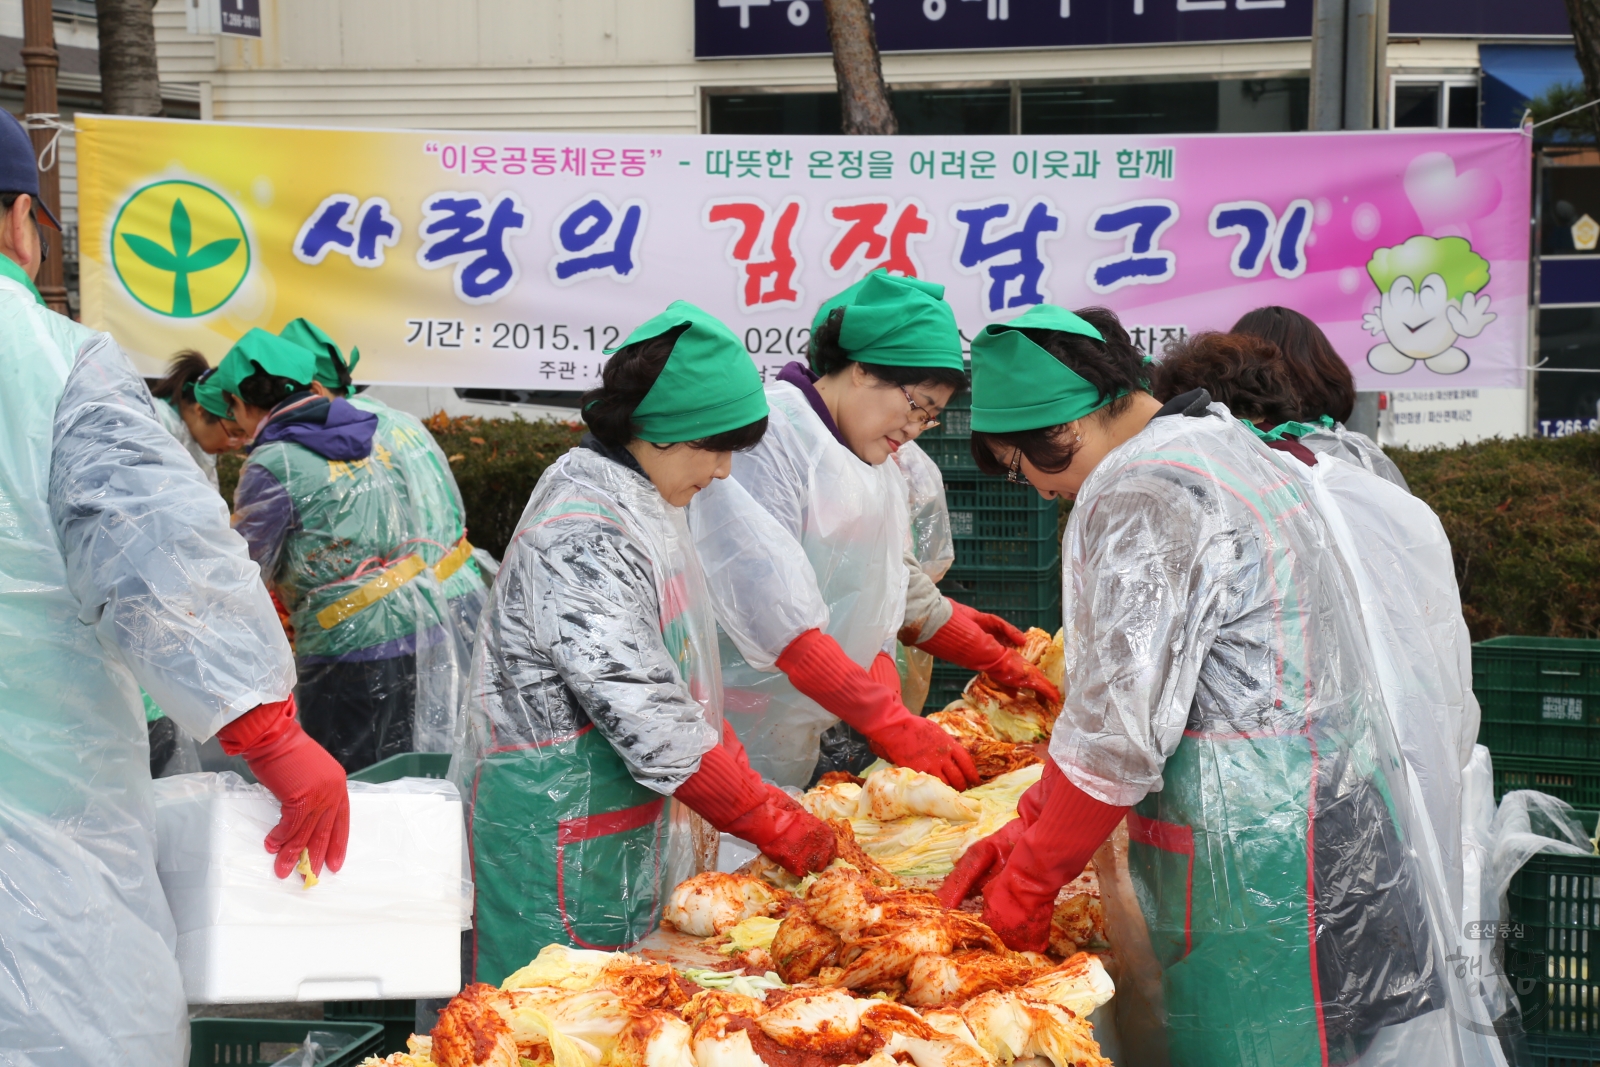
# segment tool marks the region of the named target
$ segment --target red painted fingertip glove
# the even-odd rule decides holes
[[[778,788],[763,783],[757,773],[749,766],[743,749],[731,729],[724,729],[724,742],[703,754],[699,769],[677,789],[673,795],[721,831],[750,842],[797,877],[825,869],[837,853],[837,839],[833,831]]]
[[[1129,809],[1103,803],[1078,788],[1062,774],[1049,785],[1036,820],[1020,834],[1002,870],[983,888],[984,902],[983,920],[1014,951],[1044,951],[1048,948],[1050,924],[1059,889],[1078,875]]]
[[[350,809],[346,776],[342,767],[324,748],[306,734],[298,722],[293,694],[284,701],[259,706],[223,727],[217,734],[225,754],[242,756],[257,779],[281,801],[280,820],[264,841],[267,851],[276,855],[274,869],[278,878],[286,878],[299,861],[302,850],[308,851],[312,872],[320,876],[324,867],[336,873],[344,863],[348,841]]]
[[[880,652],[869,673],[849,659],[834,639],[813,628],[794,640],[776,662],[798,690],[866,736],[874,753],[895,764],[933,775],[960,791],[980,782],[971,757],[958,741],[934,723],[911,714],[900,699],[898,673],[891,658]]]
[[[1015,648],[1002,644],[1001,633],[1007,641],[1014,634],[1018,645],[1024,636],[997,616],[983,614],[951,600],[953,615],[932,637],[915,646],[939,658],[971,670],[984,672],[993,680],[1008,687],[1031,690],[1052,706],[1061,704],[1060,692],[1039,669],[1026,661]]]

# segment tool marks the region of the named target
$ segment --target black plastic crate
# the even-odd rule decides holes
[[[299,1046],[310,1031],[350,1034],[355,1039],[335,1056],[323,1062],[322,1067],[353,1067],[369,1056],[377,1055],[383,1038],[383,1028],[375,1023],[350,1021],[268,1020],[219,1018],[197,1018],[190,1021],[191,1047],[189,1067],[209,1067],[271,1064],[282,1058],[294,1046]]]

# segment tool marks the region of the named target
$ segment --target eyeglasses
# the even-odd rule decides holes
[[[935,415],[918,405],[912,397],[908,389],[902,386],[901,390],[908,402],[912,416],[922,430],[932,429],[940,425]]]
[[[1023,452],[1020,448],[1013,453],[1013,457],[1006,474],[1006,479],[1009,483],[1026,486],[1031,484],[1022,469]]]

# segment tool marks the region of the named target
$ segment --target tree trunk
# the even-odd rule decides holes
[[[96,0],[100,70],[103,107],[107,114],[153,116],[162,114],[153,13],[154,0]]]
[[[842,133],[849,135],[873,134],[890,135],[898,132],[897,123],[890,105],[885,84],[868,0],[822,0],[826,14],[842,112]],[[1592,4],[1600,0],[1583,0]]]
[[[1574,39],[1576,57],[1583,75],[1587,101],[1600,100],[1600,0],[1565,0]],[[1595,131],[1598,143],[1600,143],[1600,107],[1591,107],[1585,114],[1589,124]]]

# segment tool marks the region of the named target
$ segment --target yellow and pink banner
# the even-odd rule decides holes
[[[404,384],[578,390],[596,383],[606,349],[674,299],[688,299],[725,319],[765,374],[804,354],[813,312],[822,300],[878,267],[943,283],[965,336],[1041,303],[1111,306],[1146,352],[1203,329],[1227,329],[1245,310],[1276,303],[1301,310],[1322,324],[1364,388],[1523,387],[1528,337],[1530,142],[1518,131],[1055,137],[805,137],[375,131],[78,116],[81,287],[85,322],[113,333],[149,374],[184,347],[217,359],[251,326],[273,330],[304,315],[362,354],[357,380]]]

